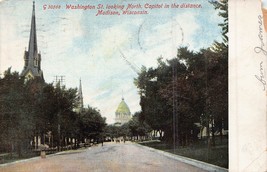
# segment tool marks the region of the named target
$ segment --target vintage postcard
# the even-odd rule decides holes
[[[267,53],[265,49],[266,39],[265,25],[260,1],[196,0],[54,0],[0,0],[0,171],[163,171],[264,171],[266,166],[266,102],[265,57]]]

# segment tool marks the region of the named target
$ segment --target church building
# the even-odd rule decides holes
[[[26,80],[34,79],[37,78],[42,80],[40,81],[44,81],[43,72],[41,69],[41,55],[39,51],[38,53],[37,42],[36,24],[35,9],[35,2],[33,2],[33,8],[32,12],[31,25],[29,42],[28,51],[25,50],[24,55],[24,68],[21,74],[21,76],[25,77]]]
[[[132,117],[130,110],[128,106],[124,100],[124,98],[122,98],[122,100],[119,105],[115,113],[115,125],[123,125],[125,123],[129,122]]]

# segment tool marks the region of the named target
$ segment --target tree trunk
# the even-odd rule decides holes
[[[212,125],[212,146],[216,147],[215,146],[215,133],[214,124],[214,120],[213,118]]]
[[[22,157],[21,144],[21,142],[18,142],[17,145],[17,153],[19,157]]]
[[[223,136],[222,127],[220,130],[220,141],[222,145],[223,140]]]
[[[162,139],[162,130],[159,130],[160,138],[161,141]]]
[[[185,139],[185,146],[188,146],[188,134],[186,132]]]
[[[39,146],[39,137],[37,132],[36,139],[36,148],[37,150],[39,148],[38,144]]]
[[[32,140],[31,149],[35,149],[35,137],[33,135]]]
[[[202,140],[203,135],[203,131],[204,127],[202,125],[200,128],[200,139]]]
[[[53,140],[54,137],[52,133],[51,137],[52,143],[52,148],[54,148],[54,138]]]
[[[210,148],[210,133],[209,120],[208,120],[207,124],[206,128],[207,126],[207,131],[206,132],[207,136],[207,140],[208,148]]]
[[[220,124],[219,128],[220,127],[219,129],[220,131],[220,141],[222,145],[223,135],[223,119],[221,119]]]
[[[12,159],[13,156],[14,146],[13,142],[11,142],[10,147],[10,155]]]
[[[60,124],[58,124],[58,135],[57,148],[59,152],[60,150],[61,143],[61,139],[60,134],[61,136],[60,131]]]
[[[76,137],[75,142],[75,148],[78,148],[78,139]]]
[[[43,133],[43,143],[45,146],[45,142],[46,136],[45,138],[45,133]]]

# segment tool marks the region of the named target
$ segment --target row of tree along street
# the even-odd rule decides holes
[[[201,127],[206,127],[208,132],[210,131],[210,124],[212,124],[211,129],[213,134],[218,130],[222,136],[222,128],[227,129],[228,113],[228,86],[227,63],[227,51],[218,53],[209,49],[202,50],[199,52],[192,52],[185,47],[179,49],[177,57],[166,62],[159,59],[157,68],[142,68],[142,71],[135,82],[139,90],[141,100],[140,104],[142,109],[139,120],[148,124],[153,130],[162,131],[164,132],[164,139],[167,141],[173,142],[173,133],[176,133],[177,144],[186,145],[189,143],[189,139],[197,139],[197,135],[200,131],[195,124],[200,123]],[[177,75],[172,73],[177,71]],[[207,133],[208,137],[211,133]]]
[[[129,140],[133,141],[136,140],[138,141],[152,138],[151,136],[152,128],[147,124],[145,122],[141,122],[139,118],[140,118],[140,112],[136,112],[128,123],[124,123],[124,124],[120,126],[112,125],[108,125],[105,129],[105,137],[109,139],[111,139],[111,141],[115,141],[115,140],[120,138],[123,140]]]
[[[104,128],[106,125],[105,118],[101,117],[100,113],[97,109],[89,107],[84,109],[78,113],[74,110],[77,106],[77,89],[67,89],[58,85],[55,87],[51,84],[47,84],[37,79],[30,80],[26,82],[17,72],[11,72],[11,69],[8,69],[0,80],[0,146],[1,152],[17,152],[20,157],[24,152],[28,152],[33,149],[37,149],[40,144],[59,149],[67,146],[78,147],[79,143],[88,140],[93,140],[97,141],[101,139]]]
[[[166,61],[166,62],[159,58],[157,68],[150,68],[142,67],[140,74],[134,81],[139,91],[141,101],[140,103],[142,111],[139,118],[141,123],[146,123],[154,130],[163,131],[164,135],[163,139],[170,143],[174,143],[178,145],[187,145],[198,139],[197,134],[206,127],[208,141],[209,145],[215,145],[215,133],[220,133],[221,139],[223,134],[223,129],[228,130],[228,39],[227,35],[228,31],[228,4],[227,0],[211,2],[218,11],[220,16],[224,19],[222,23],[218,25],[222,28],[222,33],[223,43],[215,42],[210,48],[202,49],[198,52],[189,50],[188,47],[180,47],[177,52],[177,57]]]

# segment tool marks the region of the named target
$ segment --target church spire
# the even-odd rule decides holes
[[[31,21],[30,35],[29,42],[28,51],[25,50],[24,55],[24,62],[25,60],[24,68],[21,74],[21,76],[23,76],[27,79],[36,78],[34,77],[39,77],[43,80],[44,80],[43,75],[43,73],[41,69],[41,54],[38,53],[37,42],[36,24],[35,9],[35,1],[33,1],[33,5]]]
[[[32,12],[31,25],[30,36],[28,50],[29,55],[30,65],[34,65],[34,60],[35,54],[39,53],[38,52],[37,45],[37,39],[36,28],[35,11],[35,1],[33,1],[33,8]]]
[[[80,83],[78,91],[78,107],[81,111],[83,108],[83,100],[82,87],[81,80],[80,78]]]

